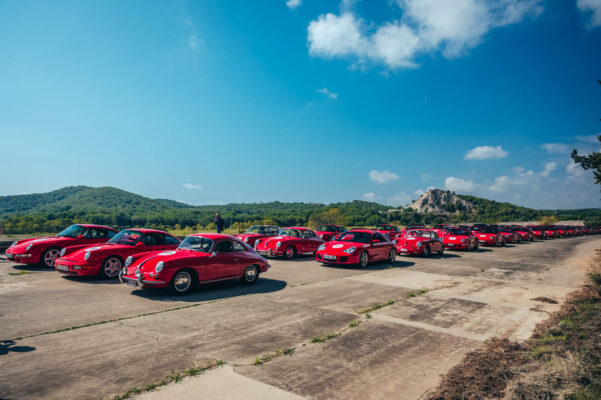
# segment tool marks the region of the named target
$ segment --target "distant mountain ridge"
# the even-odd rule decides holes
[[[470,213],[474,211],[475,207],[471,202],[452,192],[439,189],[430,189],[407,207],[421,213],[450,214],[465,211]]]

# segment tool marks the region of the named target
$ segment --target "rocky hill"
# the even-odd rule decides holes
[[[452,214],[464,211],[471,213],[476,209],[473,204],[457,195],[453,192],[439,189],[430,189],[408,207],[420,213]]]

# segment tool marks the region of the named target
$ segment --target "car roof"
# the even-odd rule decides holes
[[[240,240],[232,236],[227,234],[209,233],[195,233],[197,234],[192,234],[188,236],[202,237],[213,240],[228,239],[233,239]]]
[[[73,225],[78,225],[87,228],[96,228],[107,229],[115,231],[119,231],[117,229],[107,226],[102,225],[88,224],[75,224]]]
[[[281,229],[292,229],[301,231],[306,230],[310,230],[309,228],[303,227],[297,227],[291,226],[293,227],[286,227]]]
[[[361,232],[373,234],[374,232],[374,230],[363,228],[355,228],[348,231],[346,232]]]
[[[145,233],[159,233],[172,235],[167,232],[162,230],[147,228],[126,228],[122,230],[133,230]]]

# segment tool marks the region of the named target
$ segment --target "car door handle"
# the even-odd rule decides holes
[[[239,259],[237,258],[232,261],[236,262],[239,262]]]

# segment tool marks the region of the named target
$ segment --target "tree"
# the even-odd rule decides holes
[[[337,208],[332,208],[326,211],[320,211],[312,214],[309,219],[308,222],[309,227],[316,228],[322,225],[329,224],[346,225],[346,219],[340,212]]]
[[[558,217],[554,215],[548,215],[550,216],[545,216],[541,217],[540,223],[543,225],[551,225],[555,224],[558,220]]]
[[[594,176],[596,184],[601,184],[601,153],[597,152],[594,152],[589,155],[579,155],[575,148],[570,155],[576,164],[580,164],[583,169],[586,170],[592,169]],[[601,142],[601,135],[597,135],[597,139]],[[601,85],[601,80],[598,80],[599,84]]]

